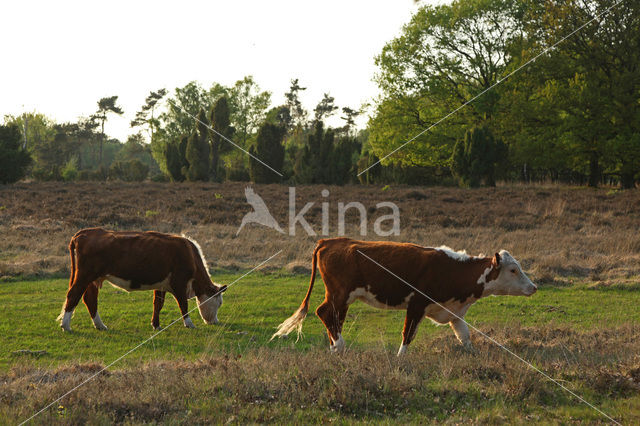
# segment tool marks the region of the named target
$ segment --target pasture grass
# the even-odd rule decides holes
[[[438,327],[424,320],[406,358],[396,359],[405,312],[378,310],[356,301],[351,307],[343,331],[349,350],[339,357],[328,353],[328,340],[320,320],[311,313],[304,324],[304,337],[268,341],[276,326],[295,311],[307,290],[308,276],[275,270],[254,273],[238,281],[225,294],[218,325],[205,326],[196,310],[191,314],[197,329],[186,329],[178,322],[34,420],[37,424],[66,423],[155,423],[340,422],[423,423],[427,422],[526,423],[604,422],[608,420],[473,331],[476,355],[462,351],[449,327]],[[493,297],[477,301],[465,319],[624,424],[640,422],[640,309],[640,293],[635,286],[597,286],[578,277],[567,279],[564,286],[544,286],[532,297]],[[4,282],[0,284],[0,423],[14,423],[22,420],[154,334],[150,324],[152,292],[125,293],[105,284],[99,296],[99,312],[109,331],[95,331],[85,307],[80,303],[72,321],[72,333],[63,333],[56,322],[67,288],[67,279]],[[160,318],[162,327],[179,317],[176,302],[168,298]],[[238,272],[219,272],[213,275],[217,283],[229,284],[242,275]],[[317,279],[311,303],[312,311],[325,295],[322,280]]]

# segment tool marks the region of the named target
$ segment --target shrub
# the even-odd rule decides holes
[[[72,181],[76,180],[78,176],[77,163],[77,158],[72,158],[66,163],[61,172],[62,179],[65,181]]]
[[[109,178],[113,179],[117,179],[129,182],[137,182],[145,180],[150,168],[138,160],[131,160],[129,161],[119,161],[112,164],[109,171]]]
[[[21,135],[19,127],[15,125],[4,125],[0,127],[0,183],[12,183],[22,179],[25,175],[28,167],[32,160],[28,152],[22,149],[21,144]]]

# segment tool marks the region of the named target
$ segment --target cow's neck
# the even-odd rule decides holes
[[[472,274],[475,285],[480,287],[481,297],[485,297],[493,294],[487,288],[487,284],[498,278],[499,273],[499,269],[495,267],[492,262],[494,258],[488,257],[477,259],[474,266],[474,273]]]
[[[213,288],[213,284],[210,279],[196,279],[193,283],[193,290],[196,297],[199,297],[203,295],[208,295],[207,290],[211,288]]]

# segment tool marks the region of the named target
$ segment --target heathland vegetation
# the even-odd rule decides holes
[[[116,95],[99,99],[96,111],[71,123],[57,123],[37,111],[5,117],[0,133],[0,181],[9,183],[24,177],[39,180],[76,180],[237,181],[338,184],[355,183],[456,184],[463,186],[494,185],[496,180],[529,182],[544,180],[594,186],[605,183],[631,189],[640,176],[640,3],[603,0],[544,2],[525,0],[457,0],[450,4],[421,6],[397,37],[387,43],[375,60],[380,95],[368,107],[336,106],[333,97],[326,93],[311,112],[303,108],[304,80],[292,79],[283,105],[272,105],[272,93],[262,89],[250,75],[227,87],[217,83],[205,88],[196,81],[170,91],[159,89],[150,93],[131,122],[132,133],[124,142],[105,135],[104,124],[114,115],[123,114]],[[330,126],[328,119],[339,113],[343,124]],[[358,116],[369,115],[365,128],[357,128]],[[386,155],[417,135],[416,139],[390,156]],[[253,155],[252,159],[231,145],[229,140]],[[442,122],[443,117],[468,102],[470,103]],[[366,170],[381,158],[382,166]]]

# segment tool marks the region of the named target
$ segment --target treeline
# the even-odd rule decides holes
[[[375,60],[379,93],[365,129],[357,129],[354,122],[363,111],[337,106],[327,93],[312,111],[305,110],[299,98],[305,89],[294,79],[282,105],[272,106],[270,91],[263,91],[249,75],[228,88],[216,83],[205,89],[195,81],[170,93],[163,89],[150,93],[130,125],[135,132],[124,144],[105,135],[104,125],[111,115],[123,113],[115,96],[99,99],[95,113],[74,123],[57,124],[36,113],[5,117],[5,125],[0,131],[1,179],[4,183],[25,176],[37,179],[99,179],[197,181],[238,181],[335,184],[358,183],[456,184],[463,186],[495,185],[495,181],[553,181],[596,186],[603,183],[630,188],[640,179],[640,3],[610,0],[552,1],[516,0],[455,1],[446,5],[420,7],[398,37],[388,43]],[[338,114],[343,124],[333,127],[326,124]]]
[[[5,143],[25,156],[25,162],[5,165],[15,170],[11,177],[3,178],[2,182],[14,181],[26,176],[38,180],[99,180],[116,179],[130,181],[150,179],[158,181],[236,181],[344,184],[357,182],[357,165],[363,143],[363,132],[355,129],[355,119],[361,112],[347,107],[339,109],[331,96],[325,94],[311,114],[303,107],[299,97],[306,88],[300,86],[298,80],[292,80],[290,90],[284,95],[287,103],[271,108],[271,93],[262,90],[249,75],[228,88],[216,83],[205,89],[197,81],[176,89],[170,96],[165,89],[151,92],[130,124],[137,133],[130,135],[124,144],[104,134],[104,124],[111,115],[123,113],[116,96],[99,99],[96,113],[75,123],[56,124],[42,114],[34,113],[5,117],[5,125],[1,127],[13,136]],[[344,126],[327,127],[326,120],[340,112]]]
[[[638,181],[640,169],[640,2],[608,0],[500,0],[460,1],[447,5],[422,7],[404,28],[401,35],[387,44],[375,61],[379,69],[376,80],[382,92],[368,127],[372,154],[381,157],[402,145],[406,141],[435,125],[382,163],[399,167],[423,167],[463,185],[493,184],[496,179],[526,181],[547,180],[592,185],[605,183],[631,187]],[[470,103],[443,121],[439,121],[466,102]]]

